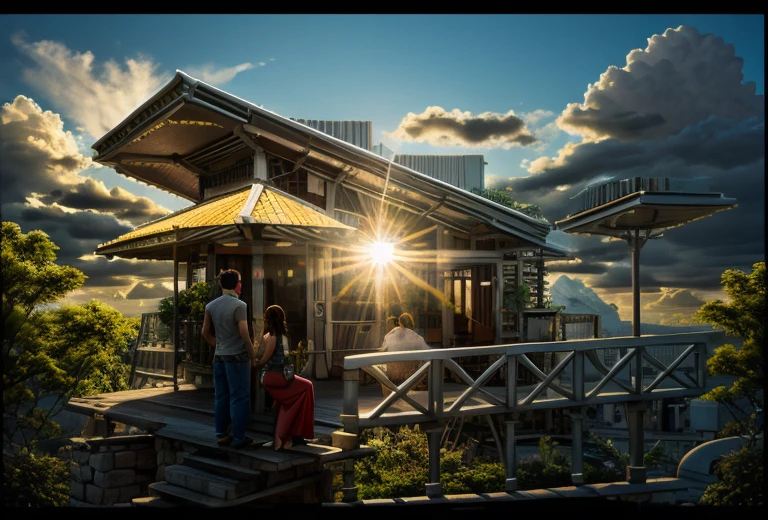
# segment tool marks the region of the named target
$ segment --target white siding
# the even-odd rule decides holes
[[[331,136],[369,151],[372,149],[372,121],[344,121],[322,120],[313,120],[294,118],[290,119]]]

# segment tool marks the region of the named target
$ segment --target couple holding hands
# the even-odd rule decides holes
[[[265,368],[261,384],[277,406],[273,445],[275,451],[292,448],[294,438],[307,439],[314,437],[314,387],[311,381],[297,375],[285,374],[283,369],[288,363],[286,356],[289,350],[285,313],[279,305],[273,305],[265,309],[262,332],[255,347],[248,330],[246,303],[239,299],[241,288],[241,277],[238,271],[231,269],[222,272],[218,278],[223,294],[206,305],[202,334],[207,343],[215,347],[214,364],[214,391],[215,395],[214,418],[217,442],[221,446],[228,446],[237,449],[264,444],[247,436],[246,431],[250,418],[250,383],[251,367]],[[257,357],[257,349],[264,354]]]

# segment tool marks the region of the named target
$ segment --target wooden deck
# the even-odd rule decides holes
[[[172,385],[102,394],[79,398],[72,398],[66,406],[67,410],[89,416],[100,415],[111,421],[137,427],[152,433],[162,434],[170,429],[182,432],[196,442],[215,445],[214,418],[214,389],[204,388],[200,389],[189,383],[180,383],[178,392],[174,390]],[[329,440],[332,432],[341,428],[340,418],[343,394],[341,380],[315,381],[315,427],[317,440]],[[361,409],[372,408],[377,398],[382,399],[379,385],[361,387],[360,402]],[[260,440],[265,436],[265,424],[270,423],[270,417],[252,414],[248,433]]]

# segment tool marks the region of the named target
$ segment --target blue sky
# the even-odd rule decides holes
[[[88,163],[92,144],[167,81],[177,69],[282,115],[294,118],[373,121],[374,139],[399,153],[484,154],[486,163],[486,187],[511,188],[520,201],[539,203],[552,223],[564,205],[553,198],[553,184],[543,180],[572,176],[573,182],[560,181],[571,196],[591,175],[711,176],[741,202],[735,217],[706,219],[643,249],[645,305],[688,299],[691,308],[719,291],[719,275],[725,267],[747,268],[764,257],[764,21],[763,15],[198,15],[0,15],[0,96],[4,130],[3,184],[17,176],[40,177],[39,195],[45,188],[45,180],[65,186],[88,186],[92,196],[108,192],[114,206],[122,201],[136,209],[134,217],[113,210],[113,218],[136,225],[144,218],[188,206],[189,202]],[[52,206],[51,198],[8,195],[2,196],[4,219],[19,222],[24,231],[41,227],[58,242],[68,241],[59,257],[92,272],[84,294],[126,294],[138,280],[161,273],[162,268],[129,267],[105,277],[99,259],[83,259],[96,244],[115,237],[77,236],[60,221],[44,218]],[[575,240],[565,244],[582,252],[582,266],[602,257],[601,267],[562,271],[585,282],[623,307],[628,293],[628,247]],[[511,138],[470,140],[468,135],[435,134],[429,142],[416,142],[403,131],[410,125],[420,125],[430,116],[445,121],[521,121],[532,142],[523,145]],[[664,126],[617,131],[595,106],[644,114],[643,102],[650,107],[645,115],[663,114]],[[638,67],[597,88],[609,68],[628,69],[628,55],[637,48],[653,62],[662,55],[671,62],[671,72],[646,73],[642,82]],[[34,158],[29,142],[17,126],[31,125],[30,112],[48,130],[39,137],[68,151]],[[757,221],[735,246],[721,243],[732,255],[709,255],[701,246],[703,236],[709,244],[744,219]],[[712,139],[701,165],[674,151],[688,145],[684,139]],[[65,218],[85,222],[84,207],[64,209],[56,209]],[[615,159],[638,151],[646,160],[628,167]],[[705,67],[690,67],[679,51],[686,48]],[[664,32],[685,25],[685,45]],[[676,99],[679,83],[685,83],[686,95]],[[52,182],[52,161],[62,168]],[[104,206],[94,206],[102,215],[110,213]],[[592,173],[574,173],[579,165]],[[63,167],[62,155],[73,161]],[[651,49],[652,36],[660,43]]]

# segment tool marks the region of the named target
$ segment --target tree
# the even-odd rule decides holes
[[[735,422],[727,428],[729,432],[750,433],[750,422],[754,420],[756,413],[763,409],[763,359],[764,331],[768,315],[766,300],[765,262],[757,262],[749,274],[737,269],[726,270],[721,277],[721,284],[731,301],[727,302],[717,299],[706,302],[694,315],[694,320],[700,323],[708,323],[730,335],[742,338],[742,345],[738,348],[731,344],[725,344],[717,348],[706,364],[710,374],[731,376],[735,379],[730,386],[719,386],[704,394],[700,399],[722,403],[730,411]]]
[[[765,325],[768,316],[766,298],[765,262],[754,263],[751,274],[735,269],[726,270],[721,277],[721,283],[730,300],[726,302],[717,299],[706,302],[694,316],[694,320],[710,324],[730,335],[743,338],[739,349],[731,344],[725,344],[717,348],[706,364],[711,375],[731,375],[734,379],[730,386],[719,386],[704,394],[700,399],[722,403],[730,412],[734,420],[728,423],[718,436],[748,435],[748,443],[737,452],[724,455],[716,464],[715,473],[719,480],[708,487],[700,500],[701,504],[736,506],[762,504],[763,449],[756,436],[762,428],[762,415],[764,406],[763,383],[763,354]]]
[[[20,446],[33,450],[39,441],[59,436],[62,428],[51,418],[61,410],[70,397],[127,389],[126,377],[130,368],[120,359],[137,332],[136,321],[127,319],[116,310],[96,300],[80,305],[67,305],[56,308],[46,305],[58,302],[69,292],[83,286],[86,276],[74,267],[56,265],[57,247],[44,232],[34,231],[24,234],[16,223],[2,222],[2,275],[3,363],[3,444],[16,452]],[[43,407],[41,401],[44,397],[48,401]]]
[[[521,203],[513,199],[509,194],[512,190],[484,189],[472,188],[472,193],[482,196],[492,201],[518,211],[531,217],[540,220],[544,222],[548,222],[541,209],[537,204],[525,203]]]

